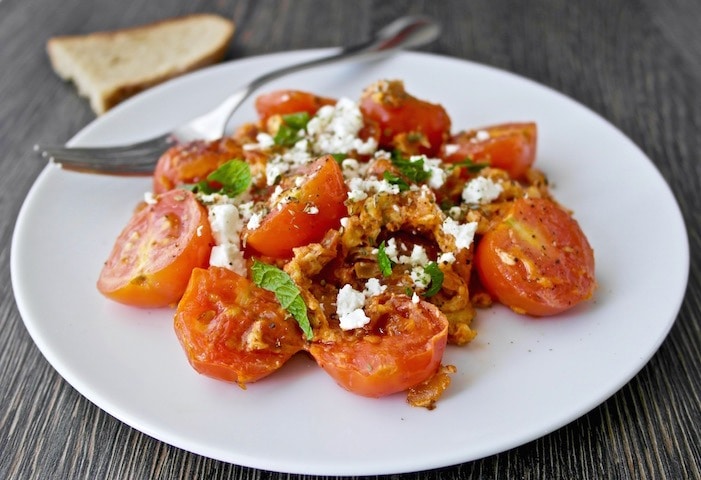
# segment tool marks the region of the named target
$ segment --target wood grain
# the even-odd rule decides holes
[[[174,448],[132,429],[91,404],[62,379],[45,360],[25,330],[13,298],[9,269],[11,236],[22,201],[43,166],[30,149],[37,140],[64,142],[94,118],[86,101],[52,73],[43,49],[51,35],[84,33],[129,26],[196,11],[216,12],[234,19],[238,28],[227,58],[235,58],[291,49],[334,46],[363,39],[370,31],[402,13],[426,13],[440,19],[445,29],[442,37],[425,51],[469,59],[509,70],[555,88],[593,109],[629,136],[654,162],[676,197],[688,226],[691,260],[688,290],[677,321],[659,351],[634,379],[602,405],[567,426],[526,445],[480,460],[437,470],[381,478],[437,479],[574,478],[701,479],[701,196],[701,3],[696,0],[620,0],[511,2],[507,0],[380,1],[328,2],[319,0],[279,1],[202,0],[195,2],[40,0],[0,0],[0,361],[0,478],[74,478],[147,479],[199,478],[236,480],[314,478],[262,471],[219,462]],[[676,245],[662,245],[650,255],[663,255]]]

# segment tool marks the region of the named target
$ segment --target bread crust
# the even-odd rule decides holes
[[[224,58],[235,30],[235,25],[231,20],[214,14],[201,13],[166,19],[142,25],[109,31],[97,32],[81,35],[65,35],[53,37],[47,41],[46,49],[54,71],[62,78],[73,82],[81,95],[88,97],[91,105],[96,114],[101,114],[128,98],[148,88],[185,73],[216,63]],[[143,48],[154,48],[165,57],[164,63],[157,68],[152,65],[141,65],[131,78],[124,78],[109,86],[101,85],[94,80],[104,80],[106,84],[115,72],[109,64],[100,69],[96,68],[98,57],[104,57],[106,53],[129,59],[130,52],[120,50],[120,42],[143,43],[143,37],[151,39],[171,26],[207,30],[213,27],[217,29],[217,35],[205,44],[199,43],[187,54],[193,57],[184,64],[175,52],[167,52],[165,45],[147,45]]]

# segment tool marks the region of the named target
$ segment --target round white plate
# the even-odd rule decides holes
[[[381,62],[324,67],[292,75],[265,88],[298,88],[329,96],[358,98],[364,87],[381,78],[403,79],[410,93],[444,105],[452,117],[454,130],[509,121],[537,121],[540,135],[537,165],[549,175],[556,198],[572,209],[595,250],[599,287],[594,300],[562,316],[545,319],[522,318],[501,307],[479,312],[475,325],[480,335],[467,348],[448,347],[445,360],[459,368],[451,386],[434,411],[407,406],[403,394],[377,400],[358,397],[341,389],[305,355],[295,358],[274,375],[245,389],[199,375],[189,366],[173,331],[170,310],[139,310],[112,303],[96,292],[95,281],[116,237],[151,184],[148,178],[122,178],[71,173],[50,165],[39,175],[20,212],[13,238],[11,268],[16,301],[29,333],[50,363],[79,392],[116,418],[161,441],[209,457],[245,466],[295,473],[346,475],[395,473],[422,470],[465,462],[513,448],[551,432],[593,409],[629,381],[648,361],[672,327],[684,294],[689,264],[687,236],[680,211],[668,187],[649,159],[614,127],[588,109],[554,91],[513,74],[461,60],[416,53],[405,53]],[[130,100],[90,124],[70,142],[74,145],[110,144],[141,139],[165,130],[209,109],[246,80],[278,66],[329,52],[318,50],[269,55],[227,63],[171,81]],[[234,116],[233,125],[255,119],[251,100]]]

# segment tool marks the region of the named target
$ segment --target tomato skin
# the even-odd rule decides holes
[[[318,96],[304,91],[294,90],[278,90],[258,96],[255,101],[255,107],[261,121],[264,123],[271,117],[275,115],[285,115],[303,112],[307,112],[311,117],[322,107],[326,105],[335,105],[336,99]]]
[[[147,205],[135,213],[116,240],[114,247],[100,274],[97,284],[98,290],[106,296],[118,302],[139,307],[163,307],[175,304],[183,294],[191,272],[194,268],[208,265],[211,248],[214,243],[206,209],[202,207],[191,192],[182,190],[172,190],[156,197],[156,203]]]
[[[458,149],[449,154],[443,153],[443,160],[450,163],[463,162],[468,158],[477,163],[487,163],[493,167],[506,170],[512,178],[522,178],[535,161],[537,144],[537,125],[531,121],[524,123],[506,123],[458,133],[449,140],[446,145],[456,145]],[[488,132],[484,139],[479,139],[479,132]]]
[[[273,293],[258,287],[249,280],[227,269],[219,267],[211,267],[207,269],[194,269],[188,287],[178,305],[174,318],[175,331],[190,363],[197,372],[218,379],[242,384],[254,382],[272,373],[303,348],[302,334],[297,325],[282,308]]]
[[[430,103],[412,96],[404,90],[403,81],[380,81],[366,89],[363,93],[360,100],[360,109],[365,119],[378,124],[381,132],[379,143],[380,148],[390,149],[398,149],[405,153],[412,154],[425,154],[429,156],[435,156],[450,135],[451,123],[449,116],[441,105]],[[419,138],[415,143],[412,139],[413,135]]]
[[[306,179],[298,188],[292,178],[288,179],[293,186],[281,194],[279,198],[294,196],[294,200],[274,206],[270,213],[264,217],[259,227],[252,230],[244,229],[243,236],[247,247],[263,255],[278,258],[285,258],[291,256],[293,248],[321,240],[328,230],[340,227],[340,219],[348,215],[345,203],[348,191],[343,178],[342,170],[331,155],[322,157],[302,168],[298,175]],[[315,213],[311,213],[310,208],[319,210]]]
[[[153,185],[153,193],[162,193],[183,184],[193,184],[205,179],[209,174],[228,161],[234,159],[243,159],[247,157],[246,153],[238,142],[228,136],[220,139],[209,141],[198,140],[173,146],[160,157],[154,172]]]
[[[551,200],[539,198],[523,198],[515,201],[503,220],[492,229],[485,233],[477,245],[475,255],[475,263],[481,283],[492,296],[517,312],[535,316],[553,315],[564,311],[591,297],[596,287],[593,251],[577,222],[564,210]]]
[[[369,397],[380,397],[403,391],[432,377],[438,370],[447,343],[448,321],[438,308],[428,302],[420,301],[417,305],[406,295],[390,296],[381,308],[382,331],[376,328],[366,336],[351,332],[339,333],[334,341],[315,341],[309,348],[310,353],[321,367],[342,387],[354,393]],[[376,315],[371,314],[372,321],[377,321]]]

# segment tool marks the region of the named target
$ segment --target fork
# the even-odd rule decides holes
[[[256,90],[263,85],[284,75],[318,66],[350,60],[366,60],[386,57],[402,49],[421,46],[431,42],[437,38],[442,28],[428,16],[403,16],[377,31],[367,42],[346,47],[334,54],[274,70],[256,78],[220,103],[216,108],[168,132],[149,139],[130,144],[102,147],[79,148],[75,147],[43,145],[38,144],[34,146],[34,151],[39,152],[42,157],[67,169],[95,173],[128,175],[132,174],[147,174],[153,172],[158,159],[165,150],[178,143],[184,143],[198,139],[205,140],[214,140],[223,136],[230,118],[240,105]]]

